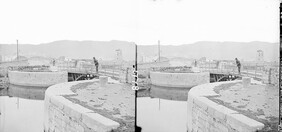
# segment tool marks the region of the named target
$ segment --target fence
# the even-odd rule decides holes
[[[49,66],[42,65],[39,65],[35,66],[13,66],[9,67],[9,70],[16,71],[24,71],[33,72],[46,71],[50,71],[49,68]]]
[[[131,72],[127,69],[131,69],[127,67],[123,67],[122,65],[118,65],[112,64],[114,65],[100,65],[98,70],[100,75],[103,75],[111,77],[117,79],[122,80],[122,82],[128,82],[129,75]],[[58,69],[58,70],[71,72],[76,73],[81,73],[88,74],[92,73],[92,74],[96,73],[96,68],[94,64],[90,64],[86,63],[85,64],[75,65],[74,63],[70,62],[71,63],[63,62],[64,63],[60,62],[62,63],[57,63],[56,65]]]
[[[241,75],[243,76],[252,77],[258,80],[260,80],[268,84],[278,85],[278,76],[279,66],[278,64],[270,63],[242,63],[241,66]],[[206,64],[201,64],[199,68],[200,68],[201,71],[207,71],[213,73],[221,73],[234,74],[238,74],[238,68],[236,64],[234,63],[222,63],[217,65],[217,66],[209,64],[210,63],[204,63]]]
[[[243,62],[241,66],[241,75],[243,76],[252,77],[265,83],[277,85],[278,83],[278,72],[279,68],[278,64],[262,63],[245,63]],[[132,71],[133,71],[132,67],[125,67],[121,65],[111,64],[113,65],[100,65],[99,68],[99,73],[110,77],[117,78],[122,82],[131,83],[132,81]],[[225,62],[221,63],[215,62],[199,62],[198,66],[201,72],[206,71],[213,73],[232,74],[238,74],[238,69],[235,63]],[[159,67],[138,67],[139,75],[139,77],[143,78],[143,80],[149,78],[149,71],[160,71],[171,72],[169,71],[176,72],[189,72],[191,71],[191,67],[182,66],[178,67],[166,67],[163,66]],[[74,64],[73,62],[68,62],[70,63],[58,63],[58,69],[61,70],[65,70],[70,72],[95,73],[96,69],[94,64],[80,64],[79,66]]]

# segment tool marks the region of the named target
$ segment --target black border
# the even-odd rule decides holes
[[[137,126],[137,90],[135,90],[135,132],[136,132],[140,131]],[[135,71],[137,71],[137,44],[135,44]],[[137,82],[137,78],[135,76],[135,82]],[[135,84],[136,86],[136,83]]]
[[[282,4],[280,0],[280,8],[279,6],[280,12],[280,16],[279,14],[280,18],[280,22],[279,20],[280,27],[279,34],[280,34],[280,38],[279,51],[280,52],[279,57],[279,83],[278,81],[279,85],[278,83],[279,87],[279,105],[278,103],[279,109],[279,120],[278,131],[281,131],[282,130],[282,126],[281,122],[282,124],[281,112],[282,108],[281,110],[281,102],[282,104],[281,99],[281,89],[282,91],[281,83],[282,79],[281,81],[281,71],[282,73],[281,68],[282,61],[281,54],[281,47],[282,49],[281,39],[282,35],[281,32],[282,27],[280,26],[282,25],[281,22],[281,16],[282,18],[281,12]]]

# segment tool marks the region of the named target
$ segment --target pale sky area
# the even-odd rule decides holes
[[[176,45],[193,43],[199,41],[228,41],[245,42],[254,41],[279,42],[279,0],[155,0],[157,1],[149,0],[47,0],[0,0],[0,44],[11,44],[16,43],[17,38],[20,43],[29,44],[33,44],[46,43],[59,40],[91,40],[98,41],[121,40],[135,42],[139,45],[150,45],[157,44],[157,40],[161,40],[161,45]]]

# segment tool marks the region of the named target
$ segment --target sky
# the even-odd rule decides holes
[[[35,44],[46,43],[61,40],[77,40],[81,41],[86,40],[103,41],[118,40],[134,42],[140,45],[151,45],[156,44],[159,39],[162,45],[176,45],[193,43],[199,41],[226,41],[247,42],[254,41],[279,42],[279,0],[47,0],[0,0],[0,44],[15,44],[18,38],[20,44]]]

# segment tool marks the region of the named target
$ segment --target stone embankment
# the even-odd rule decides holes
[[[200,131],[221,132],[225,132],[229,131],[236,132],[250,132],[260,130],[264,128],[264,124],[248,117],[234,110],[230,109],[223,105],[213,101],[208,98],[211,97],[219,97],[220,95],[216,93],[214,88],[220,85],[225,84],[243,82],[237,79],[237,81],[233,81],[221,82],[205,84],[194,87],[189,91],[188,96],[188,101],[187,107],[188,111],[188,115],[187,120],[188,118],[187,126],[188,132]],[[242,83],[249,83],[249,80],[247,80]],[[244,87],[249,85],[242,84]]]
[[[47,132],[59,131],[72,132],[81,132],[92,131],[103,132],[110,131],[119,127],[120,124],[95,112],[95,111],[91,110],[69,100],[65,97],[78,95],[72,91],[71,88],[73,86],[83,82],[93,82],[93,80],[88,80],[86,81],[82,81],[63,83],[58,84],[52,86],[47,89],[45,93],[44,118],[44,130]]]

